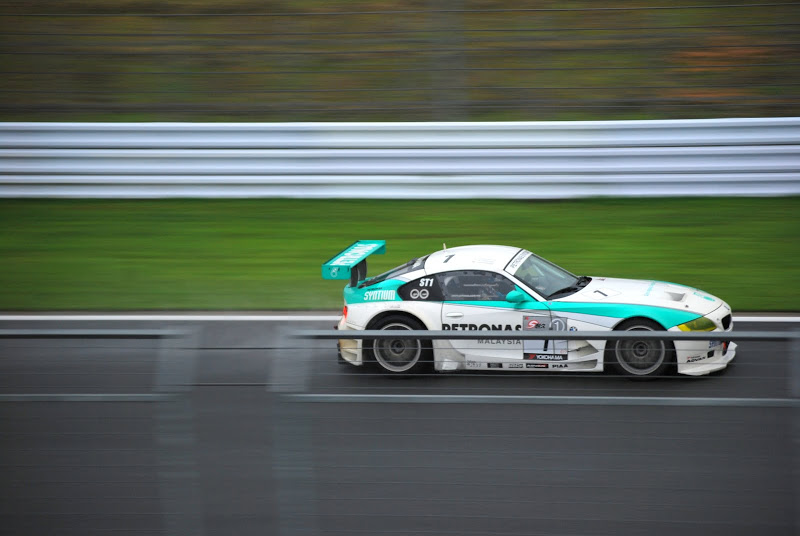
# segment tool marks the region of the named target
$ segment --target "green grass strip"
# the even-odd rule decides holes
[[[508,244],[527,248],[578,274],[665,280],[698,287],[727,300],[736,311],[799,311],[800,197],[786,198],[607,199],[553,201],[227,200],[168,200],[146,201],[62,200],[1,200],[0,269],[0,310],[213,310],[324,309],[341,307],[343,282],[321,280],[319,265],[356,239],[387,239],[387,254],[370,258],[370,275],[443,247],[471,244]]]

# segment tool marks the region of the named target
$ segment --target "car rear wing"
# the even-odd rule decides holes
[[[367,270],[366,258],[370,255],[375,254],[385,254],[386,248],[384,240],[359,240],[337,254],[322,265],[322,275],[323,279],[350,279],[350,286],[355,287],[362,280],[366,278]]]

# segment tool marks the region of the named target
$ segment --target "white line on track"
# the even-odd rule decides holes
[[[564,405],[593,405],[636,406],[715,406],[738,407],[797,407],[800,401],[790,398],[702,397],[642,397],[620,396],[542,396],[532,395],[528,396],[498,395],[424,395],[402,394],[396,395],[374,394],[300,394],[288,395],[293,400],[312,403],[405,403],[448,404],[452,403],[503,404]]]
[[[148,393],[140,394],[136,393],[124,394],[114,393],[110,394],[98,393],[85,394],[75,393],[56,393],[54,394],[0,394],[0,402],[155,402],[169,400],[169,395]]]
[[[800,316],[734,316],[733,319],[737,322],[774,323],[800,323]]]
[[[338,321],[341,317],[337,315],[269,315],[241,314],[9,314],[0,316],[0,321],[140,321],[213,322],[217,321],[234,322],[293,322],[299,322]],[[800,323],[800,316],[768,316],[734,316],[734,322],[773,323]]]

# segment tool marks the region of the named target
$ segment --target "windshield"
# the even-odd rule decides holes
[[[424,263],[428,256],[412,259],[406,263],[381,274],[367,279],[360,284],[359,287],[364,287],[376,284],[387,279],[391,279],[416,270],[422,269]]]
[[[512,260],[506,268],[507,272],[512,274],[528,286],[546,298],[548,298],[555,293],[562,294],[559,290],[575,287],[576,292],[580,284],[580,278],[556,265],[527,251],[523,251]],[[515,262],[522,256],[527,256],[523,262]]]

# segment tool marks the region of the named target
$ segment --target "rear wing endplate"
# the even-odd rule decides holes
[[[384,240],[359,240],[337,254],[331,259],[322,265],[322,275],[323,279],[350,279],[351,286],[356,286],[358,282],[366,278],[366,259],[369,255],[376,254],[384,254],[386,249]]]

